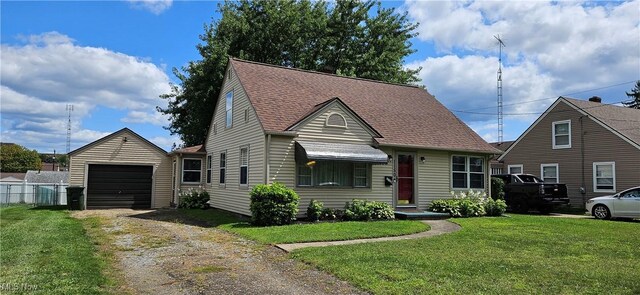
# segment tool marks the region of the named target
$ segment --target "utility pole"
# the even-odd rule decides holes
[[[503,106],[502,85],[502,70],[501,65],[502,61],[501,57],[502,53],[502,48],[506,46],[501,39],[499,35],[494,35],[494,38],[498,41],[499,49],[499,67],[497,73],[497,91],[498,125],[498,144],[502,144],[503,140]]]

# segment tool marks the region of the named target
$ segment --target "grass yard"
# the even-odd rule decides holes
[[[267,227],[254,227],[227,212],[214,209],[203,210],[197,209],[180,209],[188,216],[218,225],[218,228],[231,232],[262,243],[269,244],[321,241],[331,241],[394,236],[416,233],[428,230],[430,226],[418,221],[397,220],[385,221],[359,222],[326,222]]]
[[[375,294],[640,294],[640,223],[603,221],[588,219],[555,218],[540,216],[515,215],[511,217],[455,219],[464,228],[458,232],[425,239],[360,244],[334,247],[308,248],[293,251],[292,256],[316,266]]]
[[[106,258],[96,253],[96,248],[85,232],[82,222],[69,216],[67,211],[54,208],[32,208],[25,206],[0,207],[0,288],[0,293],[4,294],[10,291],[18,293],[41,294],[95,294],[108,293],[104,290],[109,287],[110,281],[104,275],[103,271],[107,264]]]

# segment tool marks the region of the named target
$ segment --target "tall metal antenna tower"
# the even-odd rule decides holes
[[[503,106],[502,85],[502,66],[501,68],[502,61],[501,57],[502,53],[502,48],[506,46],[502,40],[501,41],[500,35],[494,35],[494,38],[498,41],[499,49],[499,67],[497,73],[497,97],[498,119],[498,142],[500,145],[503,141]]]
[[[66,150],[66,154],[68,155],[70,151],[71,137],[71,112],[72,112],[74,107],[73,106],[72,104],[67,104],[66,106],[66,110],[68,113],[67,131]]]

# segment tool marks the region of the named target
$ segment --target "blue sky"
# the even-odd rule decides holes
[[[168,91],[168,82],[176,82],[171,69],[200,58],[195,48],[204,25],[219,17],[216,11],[218,2],[159,1],[85,2],[0,2],[1,18],[1,80],[0,99],[2,141],[17,143],[41,152],[64,151],[66,140],[66,104],[73,104],[71,150],[124,127],[129,127],[167,150],[178,138],[162,128],[168,124],[167,118],[155,112],[155,106],[166,104],[157,96]],[[497,46],[492,35],[500,34],[505,41],[503,77],[505,112],[504,140],[514,140],[561,94],[585,99],[598,94],[606,104],[626,99],[624,92],[629,91],[640,77],[640,1],[618,2],[526,2],[474,1],[456,2],[434,1],[383,2],[385,6],[408,12],[411,20],[421,23],[417,30],[419,36],[412,41],[416,53],[406,58],[406,67],[423,67],[420,76],[426,88],[484,138],[489,141],[497,140],[496,95]]]

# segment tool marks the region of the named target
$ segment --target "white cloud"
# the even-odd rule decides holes
[[[169,152],[171,147],[172,147],[174,143],[177,147],[183,144],[183,142],[179,139],[180,138],[175,136],[167,137],[157,136],[159,137],[153,137],[148,140],[161,147],[165,148],[165,150]]]
[[[173,0],[128,0],[132,7],[139,9],[143,9],[149,11],[154,14],[158,15],[168,9],[172,6]]]
[[[406,1],[402,10],[407,11],[412,20],[420,23],[418,40],[435,44],[439,56],[413,62],[408,67],[423,66],[420,77],[431,93],[451,109],[496,113],[496,79],[498,47],[494,35],[500,35],[506,44],[503,53],[503,92],[505,107],[504,114],[542,112],[557,96],[640,79],[640,1],[605,3],[522,1]],[[631,83],[620,87],[582,95],[599,95],[608,102],[615,102],[625,98],[623,91],[633,88]],[[456,113],[468,122],[483,121],[496,116]],[[538,115],[504,117],[509,120],[533,121]]]
[[[136,111],[132,111],[128,113],[127,117],[121,119],[122,122],[129,123],[149,123],[155,125],[162,126],[166,126],[170,117],[169,115],[165,115],[157,111],[151,112]]]
[[[166,119],[155,112],[155,106],[167,104],[158,95],[170,92],[169,79],[163,70],[150,62],[128,55],[101,48],[76,45],[71,37],[55,32],[44,33],[44,34],[20,37],[26,44],[19,46],[2,44],[0,60],[2,81],[0,85],[2,122],[2,141],[13,141],[34,149],[50,150],[54,148],[62,151],[66,142],[66,127],[67,123],[66,104],[73,104],[72,149],[104,136],[104,132],[84,129],[79,123],[84,119],[91,115],[95,108],[125,110],[130,114],[124,122],[147,123],[166,125]]]

